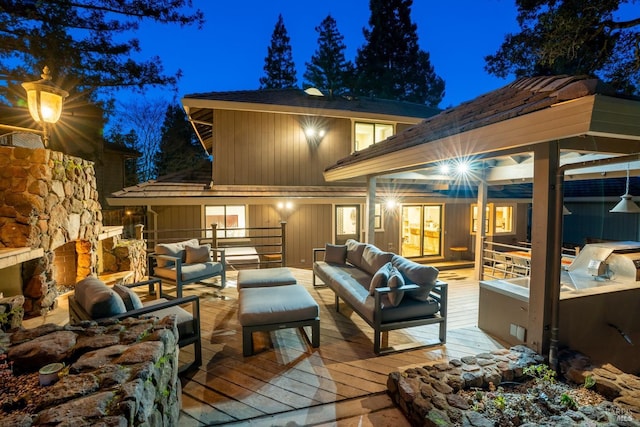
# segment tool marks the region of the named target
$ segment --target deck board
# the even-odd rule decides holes
[[[446,345],[427,347],[377,357],[373,352],[373,329],[343,304],[336,313],[333,291],[325,287],[313,288],[311,270],[291,269],[298,282],[306,287],[320,306],[320,348],[311,348],[299,330],[289,329],[254,334],[255,355],[243,358],[241,328],[237,319],[237,290],[235,286],[236,272],[228,272],[228,287],[221,291],[212,286],[194,285],[185,287],[184,295],[200,295],[203,364],[199,369],[182,376],[182,405],[180,425],[189,426],[217,425],[333,425],[356,426],[393,425],[404,426],[408,423],[386,394],[386,382],[389,373],[411,367],[428,365],[502,348],[503,344],[477,329],[479,287],[471,269],[441,271],[440,278],[449,283],[449,308]],[[427,325],[389,333],[389,344],[436,342],[438,338],[438,325]],[[47,320],[66,323],[63,314],[52,312]],[[188,347],[181,351],[181,357],[190,358],[193,351]],[[59,306],[65,310],[63,301]]]

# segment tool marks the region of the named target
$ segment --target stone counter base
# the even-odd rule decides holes
[[[453,360],[446,363],[407,369],[403,372],[390,372],[387,382],[388,393],[413,426],[461,425],[466,426],[495,426],[494,422],[482,414],[472,410],[471,405],[456,392],[476,388],[488,389],[504,382],[521,382],[530,378],[522,373],[526,367],[544,363],[544,358],[525,346],[515,346],[508,350],[504,349]],[[608,411],[604,408],[596,408],[596,417],[602,417],[597,423],[605,422],[605,425],[640,426],[640,380],[637,376],[626,374],[609,365],[598,367],[591,366],[588,359],[580,354],[562,351],[560,367],[567,380],[583,384],[587,375],[591,375],[595,381],[594,389],[603,396],[612,401],[615,405],[608,404]],[[570,419],[557,422],[570,422],[565,425],[596,425],[596,421],[586,419],[582,424]]]
[[[102,425],[109,426],[177,426],[181,404],[181,388],[178,376],[178,363],[177,330],[175,318],[167,317],[163,319],[131,319],[99,325],[92,321],[64,327],[51,324],[0,336],[0,354],[6,351],[7,361],[13,363],[14,377],[5,368],[0,374],[5,378],[0,416],[5,425],[27,426],[38,425],[80,426]],[[64,362],[68,369],[55,384],[45,387],[39,385],[37,372],[40,367],[53,362]]]

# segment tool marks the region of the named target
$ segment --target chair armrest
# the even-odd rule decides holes
[[[225,263],[225,249],[223,248],[212,248],[211,250],[212,254],[216,254],[216,256],[212,257],[215,261],[223,263],[222,264],[224,269]]]
[[[199,318],[199,297],[195,295],[184,297],[171,299],[161,303],[143,307],[139,309],[131,310],[121,314],[111,316],[108,318],[119,319],[123,319],[129,317],[137,317],[164,309],[189,303],[193,304],[195,308],[192,314],[195,318]]]
[[[150,285],[150,289],[154,289],[154,285],[157,284],[159,289],[160,295],[162,295],[162,283],[161,279],[156,278],[148,280],[139,282],[138,282],[131,284],[125,284],[126,287],[131,288],[137,287],[139,286]]]
[[[375,288],[374,293],[385,294],[398,290],[399,291],[409,291],[416,290],[420,289],[420,286],[416,284],[406,284],[399,288],[381,287]]]
[[[318,260],[318,254],[322,252],[322,253],[326,252],[326,248],[313,248],[313,262],[319,261]]]

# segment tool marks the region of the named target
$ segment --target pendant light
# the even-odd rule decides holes
[[[625,194],[621,196],[621,199],[616,206],[609,211],[615,213],[640,213],[640,208],[632,201],[632,197],[629,193],[629,167],[627,164],[626,185],[626,190]]]

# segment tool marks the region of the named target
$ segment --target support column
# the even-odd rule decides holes
[[[365,215],[364,219],[366,226],[366,235],[365,242],[371,244],[375,245],[375,209],[376,187],[376,178],[369,176],[367,179],[367,190],[365,208]]]
[[[556,176],[559,168],[559,146],[558,141],[537,145],[534,149],[534,175],[531,241],[532,252],[529,294],[528,327],[526,341],[527,346],[542,355],[547,355],[550,347],[550,332],[552,320],[553,281],[559,281],[560,277],[553,277],[553,269],[550,261],[555,256],[554,243],[554,238],[561,230],[555,219],[557,200]]]
[[[488,194],[488,187],[486,181],[486,169],[484,169],[480,178],[480,182],[478,184],[478,189],[477,204],[478,210],[477,221],[476,238],[474,247],[475,253],[475,271],[477,280],[483,280],[484,253],[485,229],[484,225],[486,220],[486,210]]]

